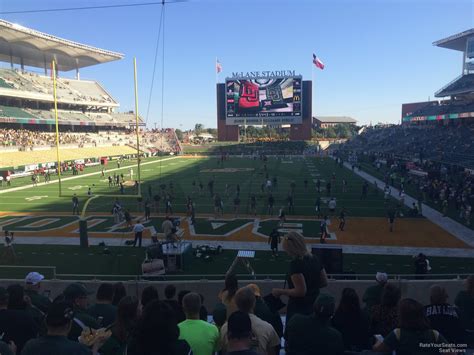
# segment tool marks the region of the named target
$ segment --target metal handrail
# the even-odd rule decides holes
[[[65,279],[65,280],[77,278],[90,278],[90,280],[96,280],[113,278],[128,279],[131,281],[149,281],[149,279],[162,280],[175,279],[176,281],[181,280],[204,280],[215,281],[224,280],[226,274],[174,274],[152,275],[121,275],[99,274],[55,274],[55,279]],[[462,280],[473,274],[467,273],[448,273],[446,274],[389,274],[387,278],[395,280],[411,280],[421,278],[424,280],[437,280],[440,278]],[[273,274],[264,273],[255,275],[245,274],[237,274],[236,276],[242,280],[248,280],[257,279],[263,281],[281,280],[287,276],[286,274]],[[345,273],[343,274],[328,274],[329,280],[370,280],[374,279],[374,274],[357,274]]]
[[[40,266],[20,265],[0,265],[0,269],[4,268],[11,269],[27,269],[31,271],[31,270],[46,269],[51,269],[53,274],[53,279],[56,279],[57,275],[56,270],[56,266]]]

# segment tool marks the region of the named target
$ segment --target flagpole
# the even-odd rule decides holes
[[[314,108],[314,103],[315,89],[314,91],[315,85],[315,79],[314,68],[314,64],[312,61],[311,66],[311,71],[312,87],[311,94],[312,92],[311,101],[312,108],[311,115],[314,116],[314,111],[313,106]],[[312,121],[312,116],[311,119]]]

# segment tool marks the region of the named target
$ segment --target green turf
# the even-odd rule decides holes
[[[54,266],[59,278],[67,279],[80,277],[67,276],[63,274],[86,274],[88,279],[96,278],[103,279],[107,278],[98,275],[113,275],[113,279],[132,279],[136,276],[141,275],[141,263],[144,259],[144,248],[122,247],[109,247],[110,255],[104,255],[102,247],[96,246],[85,249],[75,246],[41,245],[16,245],[17,260],[14,266],[35,266],[35,271],[44,272],[49,279],[53,275],[52,270],[45,267]],[[412,256],[344,254],[344,273],[373,274],[378,271],[385,271],[391,274],[414,274],[413,261]],[[186,263],[183,271],[171,275],[177,277],[181,275],[195,275],[200,278],[204,277],[221,279],[235,258],[237,251],[233,250],[225,250],[222,254],[213,256],[211,261],[207,261],[193,257]],[[257,251],[252,265],[258,277],[263,278],[274,275],[284,275],[288,270],[289,257],[282,251],[276,260],[268,251]],[[474,268],[474,258],[460,258],[430,257],[430,262],[433,274],[444,273],[467,273]],[[26,273],[33,271],[28,268],[3,268],[5,260],[0,263],[0,278],[13,279],[17,278],[22,279]],[[240,264],[235,271],[240,274],[248,274],[248,270]],[[4,252],[2,246],[0,252]]]
[[[213,213],[213,201],[207,188],[208,183],[212,178],[216,181],[214,191],[220,194],[223,199],[225,213],[233,213],[233,202],[237,184],[240,184],[241,194],[240,214],[250,213],[250,195],[254,192],[257,196],[257,214],[267,214],[267,193],[261,191],[261,185],[265,180],[264,162],[246,158],[232,158],[220,165],[218,159],[212,158],[197,159],[175,158],[165,158],[162,162],[153,158],[145,160],[142,166],[142,193],[145,200],[148,196],[148,190],[150,185],[152,195],[166,193],[172,196],[173,212],[185,212],[186,196],[192,196],[196,206],[196,213]],[[324,200],[327,196],[325,192],[325,185],[335,172],[336,180],[330,195],[336,198],[339,210],[343,206],[348,210],[347,216],[386,216],[386,206],[381,193],[376,194],[371,188],[366,199],[361,200],[361,193],[363,180],[347,169],[336,166],[331,159],[311,158],[306,159],[270,158],[266,165],[270,179],[277,175],[278,185],[275,193],[275,214],[281,206],[286,206],[291,182],[295,181],[296,187],[294,197],[295,215],[314,215],[314,204],[318,195]],[[100,167],[87,168],[78,179],[70,180],[64,179],[62,185],[63,195],[70,196],[58,198],[58,184],[41,185],[17,191],[9,191],[0,195],[0,211],[24,211],[28,212],[45,211],[71,211],[71,197],[75,192],[79,197],[81,207],[87,198],[87,191],[90,186],[94,194],[108,195],[120,193],[118,187],[109,187],[106,177],[114,172],[107,172],[105,178],[100,175]],[[110,212],[114,198],[105,196],[94,200],[89,206],[88,211]],[[122,202],[131,212],[138,212],[139,208],[136,198],[123,198]],[[14,179],[13,186],[31,185],[29,178]],[[202,170],[217,169],[221,168],[242,169],[248,170],[225,172],[207,172]],[[322,180],[322,194],[317,194],[313,180],[318,178]],[[199,193],[197,187],[193,189],[192,181],[198,185],[200,180],[204,186],[203,193]],[[130,167],[123,166],[118,172],[124,174],[127,181]],[[348,192],[342,193],[342,178],[348,181]],[[125,194],[136,194],[134,187],[126,187]],[[310,171],[307,163],[314,164],[314,172]],[[164,211],[164,198],[160,204],[160,212]],[[303,187],[305,178],[309,182],[307,190]],[[162,191],[160,185],[166,184],[166,189]],[[322,208],[327,210],[327,206],[323,201]],[[134,179],[138,172],[134,167]],[[169,182],[173,182],[173,190],[169,186]],[[115,162],[109,168],[116,168]],[[312,178],[311,173],[319,175]],[[90,173],[95,173],[90,176],[83,176]],[[229,187],[226,192],[226,183]]]

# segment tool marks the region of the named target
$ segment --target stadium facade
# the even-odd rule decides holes
[[[441,122],[445,124],[465,122],[474,122],[474,28],[468,30],[434,42],[433,45],[438,47],[445,48],[462,52],[462,70],[461,75],[457,77],[436,92],[434,96],[440,100],[402,104],[402,124]]]
[[[51,130],[55,122],[52,71],[52,60],[56,62],[58,119],[59,125],[69,130],[92,130],[129,127],[135,125],[135,116],[133,112],[117,113],[118,101],[96,80],[80,80],[80,72],[81,68],[122,59],[122,54],[71,41],[5,21],[0,19],[0,61],[11,64],[9,68],[0,68],[0,125],[7,128],[29,128]],[[67,72],[75,70],[75,79],[61,77],[60,72]],[[44,71],[43,75],[30,71],[26,71],[25,67],[38,68]]]

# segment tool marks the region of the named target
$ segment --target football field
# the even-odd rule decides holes
[[[472,259],[460,257],[469,254],[470,246],[422,217],[408,218],[406,209],[397,207],[398,201],[384,198],[382,191],[370,183],[366,196],[362,194],[364,180],[328,158],[270,157],[265,161],[259,159],[234,157],[222,162],[217,158],[187,156],[144,159],[141,165],[142,201],[137,200],[134,180],[138,179],[136,161],[125,161],[118,167],[116,161],[109,162],[103,176],[101,166],[87,168],[76,177],[67,171],[62,180],[62,197],[59,196],[59,185],[54,175],[49,183],[44,183],[41,176],[39,186],[33,186],[30,178],[15,179],[9,187],[3,186],[0,191],[0,226],[4,230],[13,231],[18,241],[19,256],[14,263],[18,265],[33,265],[56,266],[59,273],[76,273],[122,275],[139,273],[139,267],[144,255],[142,250],[123,247],[124,241],[133,237],[129,228],[122,222],[117,223],[110,214],[117,195],[124,208],[128,209],[135,220],[142,220],[145,226],[144,245],[149,244],[152,233],[160,235],[162,223],[165,217],[165,199],[170,196],[173,217],[180,218],[185,240],[193,241],[193,246],[210,243],[223,245],[223,249],[257,249],[260,257],[256,269],[263,273],[283,273],[268,252],[267,240],[272,228],[278,228],[282,234],[291,230],[298,231],[306,237],[308,244],[319,243],[320,217],[316,216],[315,203],[319,197],[323,216],[330,215],[330,236],[326,243],[344,246],[344,272],[363,273],[384,269],[407,273],[412,272],[411,253],[434,249],[442,262],[433,269],[437,272],[462,272],[472,263]],[[79,217],[72,215],[72,195],[78,195],[81,210],[89,196],[89,187],[93,196],[98,196],[88,206],[86,215],[91,244],[96,245],[102,241],[117,248],[111,255],[104,256],[97,245],[86,252],[77,247]],[[233,257],[234,251],[227,250],[223,256],[216,256],[211,264],[194,259],[182,273],[224,274]],[[209,187],[212,180],[213,191],[222,197],[224,215],[214,216],[214,201]],[[193,200],[196,212],[196,220],[193,226],[186,216],[186,200],[188,196]],[[388,231],[387,212],[390,208],[398,210],[393,234]],[[109,186],[108,176],[123,175],[123,196],[118,186]],[[267,178],[272,181],[271,193],[275,200],[273,215],[268,212],[268,198],[270,190],[265,186]],[[149,198],[153,206],[150,220],[143,221],[143,204]],[[338,227],[338,214],[343,207],[346,211],[346,226],[343,232]],[[461,253],[458,258],[441,258],[443,249]],[[336,198],[336,212],[331,217],[328,206],[330,197]],[[277,216],[280,208],[285,208],[287,220],[280,225]],[[293,191],[294,212],[289,213],[287,196]],[[252,194],[256,195],[256,215],[252,212],[250,204]],[[234,201],[239,189],[240,207],[235,210]],[[84,257],[88,257],[88,268],[83,265]],[[329,193],[325,187],[329,181],[332,187]],[[321,192],[317,191],[316,183],[319,179]],[[1,264],[9,264],[9,260],[0,260]],[[159,202],[155,204],[155,196],[160,196]],[[343,190],[343,179],[348,183]]]
[[[214,192],[219,193],[223,200],[225,213],[233,213],[233,202],[238,184],[240,188],[241,214],[250,214],[250,196],[253,192],[257,198],[257,214],[264,214],[267,210],[267,188],[263,192],[260,185],[265,184],[267,173],[270,180],[277,179],[277,186],[273,186],[272,193],[275,199],[275,214],[281,206],[287,206],[287,197],[291,190],[291,184],[294,183],[294,214],[312,216],[317,196],[321,197],[323,211],[330,197],[335,197],[338,209],[344,207],[350,216],[385,216],[387,209],[381,192],[370,187],[367,198],[361,199],[363,180],[344,168],[336,166],[331,159],[269,158],[266,163],[259,159],[239,158],[232,158],[221,163],[220,159],[195,157],[178,158],[170,157],[161,159],[152,158],[143,162],[141,168],[142,192],[144,199],[148,198],[151,187],[151,200],[157,193],[161,196],[168,194],[172,197],[173,212],[185,212],[186,197],[190,196],[194,201],[197,213],[213,213],[213,203],[208,187],[209,181],[214,180]],[[88,197],[87,193],[90,186],[93,195],[105,195],[105,197],[97,199],[90,205],[90,211],[110,212],[113,202],[107,195],[120,195],[120,190],[118,186],[109,187],[108,178],[115,173],[124,175],[124,195],[137,194],[132,182],[137,178],[137,168],[130,162],[121,165],[120,169],[116,167],[116,162],[111,162],[103,177],[100,166],[88,168],[77,176],[72,176],[69,172],[63,176],[62,187],[63,197],[59,197],[58,186],[54,176],[49,184],[41,183],[36,186],[32,186],[31,178],[27,177],[13,180],[12,187],[2,187],[0,198],[0,210],[11,212],[69,212],[72,207],[71,198],[75,193],[79,198],[81,206]],[[121,203],[131,211],[137,211],[137,200],[124,198]],[[317,194],[315,182],[320,179],[322,194]],[[326,182],[332,182],[331,194],[326,193]],[[347,180],[347,192],[342,191],[342,179]],[[203,186],[201,194],[199,187],[200,182]],[[134,173],[130,177],[130,165]],[[305,179],[308,185],[305,189]],[[162,197],[161,204],[165,203]]]

